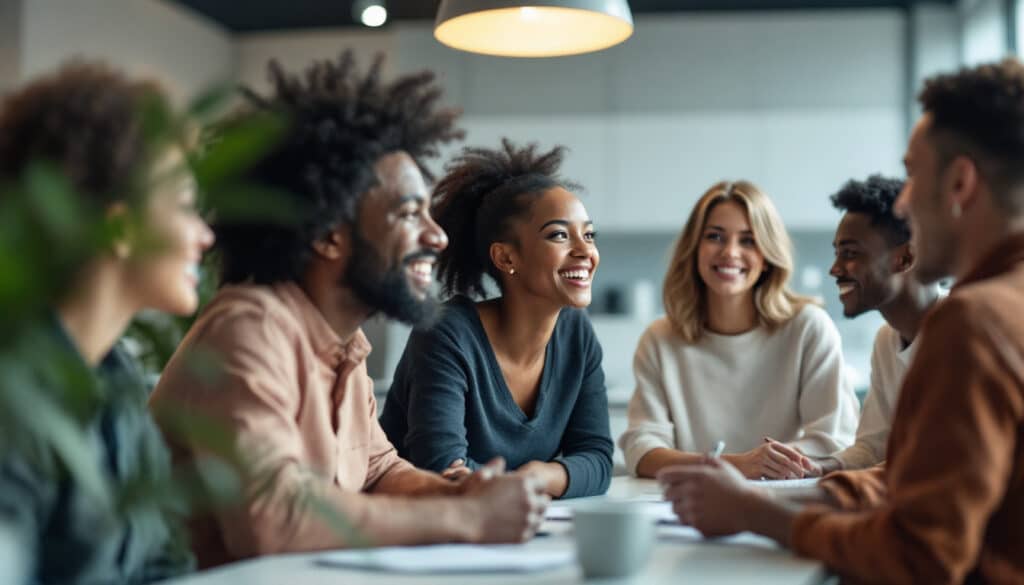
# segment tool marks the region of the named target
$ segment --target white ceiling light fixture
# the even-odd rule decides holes
[[[383,25],[387,21],[388,13],[383,0],[357,0],[353,5],[353,18],[357,20],[367,27],[378,27]]]
[[[633,21],[627,0],[441,0],[435,24],[434,36],[439,42],[455,49],[489,55],[515,57],[549,57],[579,54],[601,50],[625,41],[633,33]]]

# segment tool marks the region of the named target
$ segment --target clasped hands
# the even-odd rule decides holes
[[[734,466],[744,476],[749,479],[798,479],[808,477],[818,477],[822,475],[821,465],[805,455],[797,448],[765,437],[764,443],[744,453],[723,455],[721,458]]]
[[[480,540],[484,542],[507,542],[511,540],[526,541],[536,533],[544,519],[546,510],[551,498],[545,493],[545,482],[539,475],[531,473],[505,473],[506,464],[503,458],[497,457],[473,472],[466,467],[461,459],[455,461],[441,475],[454,483],[454,493],[473,498],[481,504],[481,514],[488,516],[491,520],[485,528]]]

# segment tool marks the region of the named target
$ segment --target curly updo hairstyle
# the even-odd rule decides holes
[[[222,284],[244,282],[263,284],[301,279],[312,257],[312,245],[341,223],[355,223],[362,195],[377,183],[374,166],[381,157],[401,151],[410,155],[427,178],[432,176],[422,160],[438,155],[439,146],[465,135],[455,124],[460,111],[437,106],[442,91],[429,71],[402,76],[387,84],[381,78],[383,55],[377,55],[367,73],[358,71],[352,50],[347,50],[335,61],[316,62],[299,77],[286,73],[276,60],[267,65],[272,91],[266,98],[249,89],[242,89],[252,115],[279,114],[289,125],[282,140],[249,171],[246,178],[259,185],[282,191],[299,217],[297,224],[284,225],[269,218],[264,221],[215,221],[216,247],[220,254]],[[244,121],[244,115],[234,121]]]
[[[566,149],[562,145],[540,153],[535,142],[520,148],[505,137],[500,149],[468,147],[445,167],[446,174],[437,184],[434,190],[433,217],[448,235],[449,245],[440,255],[438,263],[439,278],[446,295],[460,294],[480,298],[486,295],[484,276],[489,274],[500,287],[499,274],[490,257],[490,246],[496,242],[516,243],[511,229],[515,222],[527,214],[532,203],[545,191],[558,187],[574,191],[580,188],[577,184],[561,179],[559,171]]]

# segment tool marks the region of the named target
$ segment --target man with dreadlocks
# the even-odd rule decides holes
[[[387,85],[380,80],[380,57],[365,76],[357,71],[351,51],[335,62],[315,63],[301,80],[287,74],[273,61],[269,68],[274,90],[269,98],[246,91],[253,115],[269,112],[282,115],[290,122],[284,139],[250,171],[255,184],[285,193],[301,218],[297,224],[252,221],[215,224],[222,271],[222,287],[190,331],[163,374],[150,404],[155,408],[185,408],[214,419],[231,431],[233,451],[245,454],[243,501],[192,521],[193,546],[202,567],[251,556],[357,545],[404,545],[452,541],[515,542],[532,536],[548,499],[536,477],[504,474],[501,459],[457,482],[416,468],[398,456],[376,421],[376,406],[364,361],[371,348],[359,326],[376,311],[411,324],[429,323],[437,307],[429,292],[436,257],[447,245],[447,236],[431,217],[422,159],[437,154],[438,145],[462,137],[454,123],[458,112],[436,107],[441,93],[430,72],[402,77]],[[168,437],[179,462],[201,463],[207,451],[197,443]],[[194,367],[201,354],[213,353],[220,359],[214,373]]]

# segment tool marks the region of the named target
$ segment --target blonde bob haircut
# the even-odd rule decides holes
[[[682,232],[676,243],[664,282],[663,301],[667,317],[676,333],[688,343],[695,343],[704,333],[708,316],[707,286],[699,275],[697,264],[698,250],[709,215],[718,204],[730,201],[737,203],[745,210],[758,248],[765,260],[765,270],[754,286],[754,302],[760,326],[772,331],[797,314],[806,304],[820,304],[815,299],[796,294],[788,286],[793,267],[792,243],[777,211],[767,196],[753,183],[742,180],[718,182],[706,191],[696,203]]]

